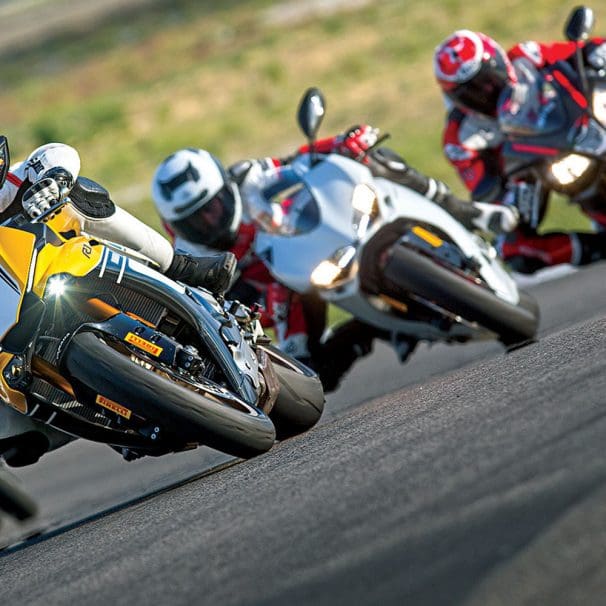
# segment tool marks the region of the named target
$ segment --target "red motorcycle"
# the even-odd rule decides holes
[[[498,112],[499,125],[506,138],[503,148],[507,183],[516,183],[516,203],[521,216],[521,223],[535,230],[542,219],[550,193],[556,192],[565,196],[606,229],[606,68],[589,68],[585,65],[582,54],[583,41],[587,40],[594,23],[593,13],[588,7],[578,7],[571,13],[564,30],[566,38],[577,45],[574,62],[560,61],[539,71],[529,64],[519,71],[516,87],[507,91],[500,100]]]

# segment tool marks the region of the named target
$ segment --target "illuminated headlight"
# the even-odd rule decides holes
[[[352,246],[347,246],[336,251],[331,259],[320,262],[313,271],[310,278],[312,285],[322,288],[328,288],[349,275],[356,252],[356,249]]]
[[[46,295],[50,297],[58,298],[62,296],[65,292],[67,287],[67,279],[59,276],[54,277],[50,278],[46,288]]]
[[[595,90],[593,94],[592,103],[593,114],[598,121],[604,126],[606,126],[606,89],[602,89],[600,90]]]
[[[551,172],[556,181],[562,185],[569,185],[573,183],[585,173],[592,163],[592,159],[576,154],[569,154],[560,160],[555,162],[551,166]]]

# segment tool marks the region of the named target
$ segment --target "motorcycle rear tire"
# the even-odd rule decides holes
[[[194,441],[240,458],[249,458],[268,451],[275,441],[275,430],[272,422],[261,410],[248,405],[229,405],[203,396],[166,377],[138,365],[103,341],[93,332],[82,332],[75,335],[63,357],[63,365],[69,375],[84,385],[94,394],[115,394],[117,388],[121,394],[120,401],[117,397],[111,398],[127,406],[138,407],[144,416],[161,428],[166,427],[171,440],[181,440],[185,443]]]
[[[539,321],[539,309],[534,299],[527,293],[520,292],[519,302],[515,305],[501,299],[489,290],[463,277],[425,256],[403,246],[395,246],[383,269],[383,274],[386,279],[387,290],[393,288],[394,292],[384,292],[392,296],[401,296],[403,292],[411,292],[469,321],[473,321],[496,333],[505,345],[509,346],[529,341],[535,337]]]
[[[318,422],[323,412],[325,399],[321,382],[316,373],[308,367],[294,359],[286,356],[281,352],[272,346],[263,346],[270,358],[280,383],[280,391],[276,401],[269,415],[276,429],[276,439],[284,440],[307,431]]]

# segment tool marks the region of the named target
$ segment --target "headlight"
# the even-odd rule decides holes
[[[54,276],[49,279],[46,289],[46,295],[49,297],[59,298],[65,293],[68,281],[67,279],[60,276]]]
[[[356,249],[352,246],[347,246],[336,251],[331,259],[325,260],[319,263],[313,271],[310,278],[312,284],[317,287],[324,288],[328,288],[335,285],[337,282],[346,278],[350,275],[353,263],[356,253]]]
[[[553,176],[558,183],[562,185],[569,185],[573,183],[585,173],[592,163],[592,159],[576,154],[570,154],[553,163],[550,168]]]
[[[592,105],[593,113],[596,119],[604,126],[606,126],[606,89],[594,90],[592,101]]]

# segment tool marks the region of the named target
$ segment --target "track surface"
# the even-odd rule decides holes
[[[309,433],[277,446],[266,455],[201,478],[127,506],[123,504],[229,459],[209,450],[127,464],[108,449],[75,443],[18,475],[40,500],[45,524],[58,530],[43,540],[7,551],[0,559],[0,585],[4,604],[142,603],[277,604],[426,604],[596,603],[604,593],[606,464],[603,454],[606,432],[604,416],[606,321],[605,265],[599,265],[532,289],[544,309],[541,342],[505,356],[497,344],[422,348],[401,368],[392,353],[381,347],[358,367],[339,392],[331,396],[323,423]],[[59,528],[112,507],[114,511],[65,528]],[[412,386],[371,401],[367,399],[404,386]]]

